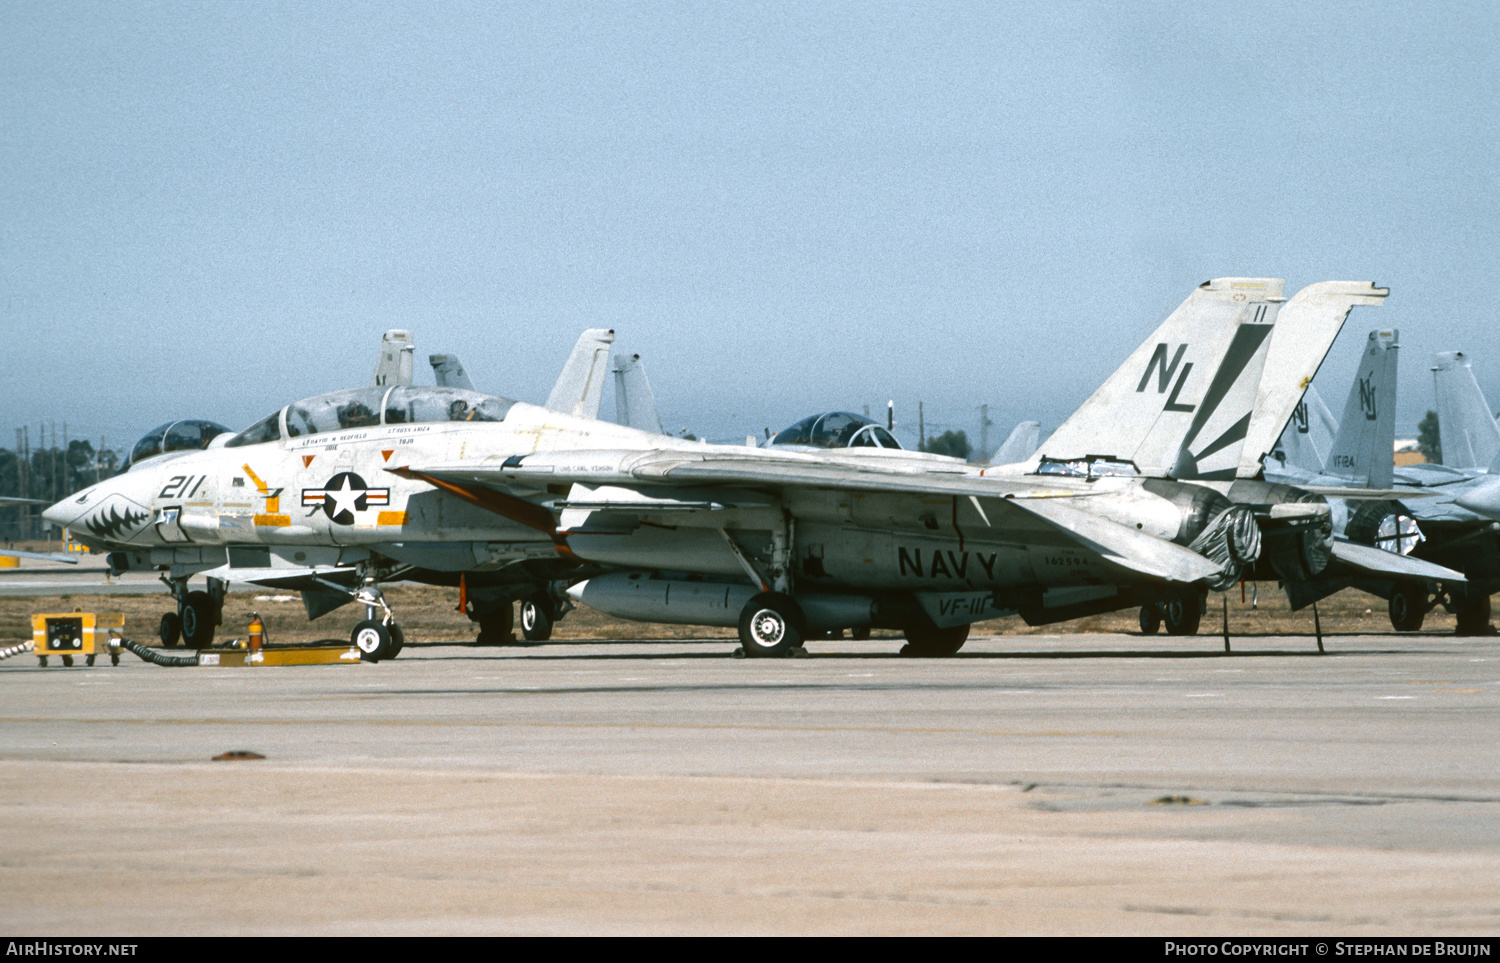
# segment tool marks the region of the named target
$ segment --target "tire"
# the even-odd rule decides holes
[[[85,657],[85,665],[90,667],[94,666],[96,657],[93,653]]]
[[[159,637],[165,647],[175,647],[179,644],[181,637],[181,618],[174,612],[167,612],[162,615],[159,627]]]
[[[391,649],[388,658],[394,659],[399,655],[404,646],[404,632],[400,626],[393,621],[386,626],[392,638]]]
[[[393,644],[392,634],[386,625],[378,620],[371,619],[362,621],[356,626],[351,635],[351,643],[360,653],[360,660],[375,663],[392,657],[391,651]]]
[[[1455,635],[1467,636],[1490,635],[1493,631],[1490,625],[1491,604],[1489,595],[1474,593],[1465,595],[1456,606],[1457,623],[1455,629]]]
[[[921,658],[950,657],[957,654],[965,643],[970,633],[971,626],[966,624],[960,626],[945,628],[939,628],[935,626],[908,627],[904,633],[908,641],[901,651],[902,655]]]
[[[1203,608],[1202,600],[1197,594],[1189,594],[1174,598],[1161,604],[1163,618],[1168,635],[1181,636],[1196,635],[1199,629]]]
[[[1159,632],[1162,622],[1162,611],[1160,605],[1153,602],[1142,606],[1139,613],[1139,625],[1143,635],[1154,635]]]
[[[520,616],[522,634],[527,641],[540,642],[550,639],[554,623],[548,607],[544,603],[533,600],[522,601]]]
[[[1388,613],[1392,626],[1398,631],[1418,631],[1422,626],[1426,611],[1428,597],[1425,585],[1418,582],[1403,582],[1397,584],[1388,603]]]
[[[871,639],[872,629],[871,625],[855,626],[850,631],[850,639],[857,641],[865,641]]]
[[[71,655],[63,654],[61,657],[62,662],[65,667],[72,667],[74,663]]]
[[[739,635],[746,657],[782,657],[801,646],[805,631],[804,616],[798,603],[788,595],[776,592],[766,592],[752,597],[743,608],[738,623]]]
[[[513,631],[514,621],[513,606],[509,603],[484,613],[478,620],[479,630],[475,642],[480,645],[510,645],[516,642]]]
[[[188,648],[201,649],[208,647],[212,642],[220,616],[219,607],[207,592],[197,591],[188,593],[181,607],[182,640]]]

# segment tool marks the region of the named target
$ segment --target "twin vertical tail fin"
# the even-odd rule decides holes
[[[1354,306],[1378,306],[1390,292],[1369,282],[1325,281],[1302,288],[1281,308],[1260,379],[1246,434],[1240,450],[1236,477],[1254,478],[1261,472],[1263,459],[1275,446]]]
[[[1338,425],[1314,386],[1309,386],[1294,410],[1291,419],[1271,455],[1284,466],[1297,468],[1315,474],[1323,471]]]
[[[439,387],[448,387],[469,390],[476,390],[457,354],[437,354],[429,356],[429,362],[433,369],[436,383]]]
[[[1371,332],[1325,466],[1325,473],[1361,485],[1374,488],[1389,488],[1393,481],[1394,416],[1399,335],[1395,330],[1379,330]]]
[[[1005,441],[989,461],[989,465],[996,466],[1024,462],[1037,451],[1040,428],[1040,423],[1036,421],[1022,421],[1017,424]]]
[[[1442,352],[1434,355],[1433,371],[1443,465],[1462,469],[1491,469],[1500,454],[1500,431],[1486,399],[1475,378],[1467,356],[1462,352]]]
[[[377,386],[412,385],[413,367],[414,342],[410,330],[390,329],[383,336],[376,367],[371,384]]]
[[[1283,280],[1263,278],[1220,278],[1202,284],[1040,448],[1027,465],[1033,471],[1043,461],[1072,461],[1097,456],[1133,462],[1145,475],[1181,477],[1234,477],[1269,346],[1269,336],[1282,302]]]
[[[664,433],[653,392],[638,353],[627,356],[617,356],[614,370],[616,407],[616,420],[622,425],[660,434]]]
[[[584,418],[596,419],[600,407],[610,348],[614,339],[614,331],[610,329],[587,329],[580,337],[544,405],[551,410]]]

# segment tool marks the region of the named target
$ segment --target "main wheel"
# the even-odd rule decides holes
[[[804,616],[798,603],[788,595],[776,592],[765,592],[752,597],[742,610],[739,620],[739,635],[746,657],[776,657],[788,655],[793,649],[800,646],[804,635]]]
[[[1425,585],[1419,582],[1401,582],[1396,585],[1388,604],[1388,613],[1392,626],[1399,631],[1417,631],[1422,627],[1427,607],[1427,591]]]
[[[909,642],[902,649],[900,654],[911,657],[947,657],[955,655],[965,643],[970,633],[971,625],[966,625],[944,628],[933,626],[909,626],[904,633]]]
[[[533,600],[522,601],[520,617],[522,633],[526,640],[536,642],[544,641],[550,638],[553,626],[553,619],[548,608],[544,603]]]
[[[480,645],[509,645],[516,641],[513,633],[514,617],[513,606],[508,602],[502,606],[486,612],[478,619],[479,627],[476,643]]]
[[[196,591],[188,593],[182,604],[181,613],[182,638],[186,646],[195,649],[202,649],[211,645],[220,618],[219,607],[208,592]]]
[[[361,660],[375,663],[392,657],[393,637],[387,626],[378,620],[371,619],[360,622],[355,628],[351,636],[351,642],[360,653]]]
[[[1201,598],[1195,594],[1188,594],[1171,599],[1161,605],[1164,620],[1168,634],[1180,636],[1194,635],[1198,632],[1203,608]]]
[[[392,659],[398,656],[404,646],[404,632],[397,622],[392,621],[386,626],[389,632],[392,640],[390,653],[388,657]]]
[[[176,647],[181,639],[182,627],[181,618],[174,612],[163,613],[159,627],[159,636],[163,644],[168,647]]]
[[[1142,606],[1139,613],[1139,626],[1144,635],[1154,635],[1158,633],[1162,622],[1162,610],[1159,604],[1152,602]]]
[[[868,640],[871,638],[872,626],[868,625],[854,627],[850,631],[850,639],[858,641]]]

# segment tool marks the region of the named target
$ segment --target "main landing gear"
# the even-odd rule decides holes
[[[174,647],[181,642],[191,649],[204,649],[212,643],[217,625],[222,623],[223,600],[227,589],[227,583],[218,579],[209,579],[206,591],[188,591],[187,578],[169,579],[164,578],[177,604],[176,611],[164,613],[159,624],[159,637],[165,646]]]
[[[805,619],[800,605],[789,595],[779,592],[763,592],[752,597],[742,609],[738,624],[739,635],[745,657],[786,657],[802,649],[802,642],[805,635]]]
[[[1147,603],[1140,609],[1139,624],[1143,634],[1155,635],[1164,624],[1169,635],[1183,636],[1196,635],[1199,629],[1205,603],[1205,596],[1198,593],[1185,593],[1164,601]]]

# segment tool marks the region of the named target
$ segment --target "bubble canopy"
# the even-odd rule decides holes
[[[867,417],[847,412],[834,411],[810,416],[781,431],[772,438],[769,444],[775,446],[797,446],[824,449],[869,448],[901,449],[902,447],[887,429]]]
[[[169,452],[204,450],[215,437],[232,431],[225,426],[208,420],[180,420],[157,426],[145,435],[134,445],[121,468],[123,472],[141,461]]]
[[[510,400],[465,389],[431,386],[394,386],[353,389],[318,396],[297,402],[262,419],[227,442],[225,447],[237,447],[340,430],[388,425],[445,422],[501,422],[515,403]]]

